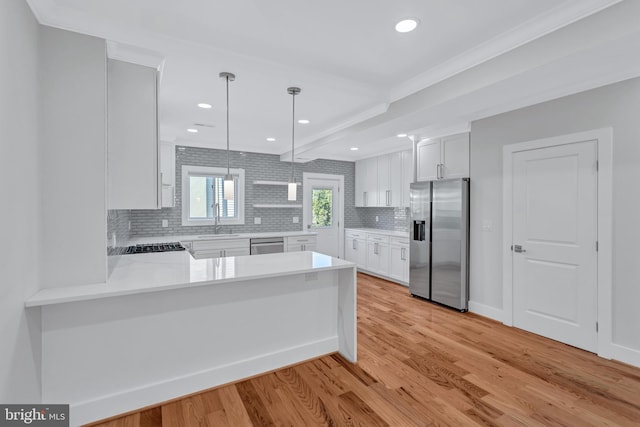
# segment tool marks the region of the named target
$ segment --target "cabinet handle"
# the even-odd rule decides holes
[[[357,250],[357,240],[355,239],[353,239],[353,243],[352,246],[353,250]]]
[[[391,206],[391,192],[392,191],[388,190],[386,192],[386,204],[387,206]]]
[[[363,206],[367,206],[368,202],[367,204],[367,192],[365,192],[367,191],[363,192]]]
[[[401,248],[401,260],[406,260],[406,248]]]
[[[376,254],[377,256],[378,252],[378,245],[379,245],[378,243],[374,243],[374,254]]]

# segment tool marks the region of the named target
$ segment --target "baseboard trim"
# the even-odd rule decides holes
[[[90,401],[71,403],[70,408],[70,425],[76,426],[101,420],[167,401],[193,393],[254,376],[338,351],[338,337],[336,336],[275,352],[263,354],[243,360],[174,378],[170,378],[154,383],[142,385],[138,388],[126,390]]]
[[[621,362],[635,366],[640,368],[640,350],[633,349],[619,344],[611,343],[609,350],[610,350],[610,358]]]
[[[395,283],[399,284],[406,287],[409,287],[409,284],[400,280],[383,275],[369,271],[365,269],[358,267],[357,266],[357,271],[365,274],[379,278]]]
[[[500,309],[477,302],[473,301],[469,301],[469,311],[482,316],[501,322],[503,321],[503,311]]]

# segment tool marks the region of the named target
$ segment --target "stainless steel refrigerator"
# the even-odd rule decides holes
[[[410,247],[410,291],[412,295],[420,297],[463,311],[468,311],[469,262],[469,178],[462,178],[412,183],[410,195],[411,234]]]

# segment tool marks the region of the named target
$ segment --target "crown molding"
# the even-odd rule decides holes
[[[107,55],[108,58],[136,64],[156,69],[161,72],[165,60],[163,55],[157,52],[147,49],[135,46],[125,44],[108,40],[106,41]]]
[[[623,0],[585,0],[579,2],[557,7],[533,18],[513,29],[503,33],[428,70],[394,87],[390,92],[390,98],[392,102],[403,98],[483,63],[514,49],[546,35],[616,4]]]

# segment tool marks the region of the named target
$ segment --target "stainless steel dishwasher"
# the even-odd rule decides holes
[[[265,254],[274,253],[280,253],[284,252],[284,237],[274,237],[272,238],[254,238],[250,239],[250,254],[253,255]]]

